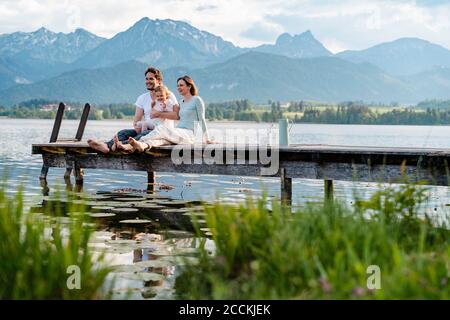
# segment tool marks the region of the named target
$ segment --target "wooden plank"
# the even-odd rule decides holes
[[[51,135],[49,143],[50,142],[51,143],[56,142],[58,137],[64,113],[65,107],[66,106],[62,103],[60,103],[58,108]]]
[[[304,150],[301,152],[280,152],[278,155],[280,162],[298,162],[303,163],[304,169],[313,168],[315,163],[326,164],[341,164],[355,166],[361,165],[370,167],[375,166],[398,165],[432,167],[441,170],[449,167],[444,164],[450,162],[450,155],[443,151],[431,153],[422,149],[418,149],[404,153],[389,154],[369,153],[362,151],[358,153],[345,153],[341,152],[337,153],[331,149],[326,152],[325,149],[318,153],[314,150]],[[239,146],[238,148],[229,150],[225,149],[216,149],[215,155],[219,155],[219,159],[227,160],[231,157],[233,161],[226,164],[240,164],[251,163],[250,159],[252,155],[257,155],[253,159],[259,162],[263,162],[261,157],[264,155],[264,151],[260,154],[261,149],[246,148]],[[79,143],[67,148],[64,144],[56,143],[54,144],[33,145],[32,154],[44,154],[48,153],[69,154],[98,154],[89,148]],[[206,147],[195,146],[187,150],[194,162],[207,163],[214,160],[214,156],[208,155]],[[167,159],[172,156],[172,149],[168,148],[153,148],[151,155],[143,154],[139,155],[135,154],[126,156],[132,158],[137,156],[141,159],[159,157]],[[109,153],[107,157],[122,157],[124,153]],[[274,161],[279,160],[275,158]]]
[[[85,128],[88,118],[91,106],[90,108],[90,106],[87,102],[84,107],[83,111],[78,128],[75,138],[77,141],[81,141]]]
[[[344,157],[350,155],[377,155],[382,156],[386,155],[391,156],[439,156],[450,157],[450,149],[428,148],[386,148],[366,146],[366,147],[339,146],[333,145],[295,145],[297,146],[279,148],[275,147],[273,149],[280,152],[281,155],[294,154],[309,154],[313,153],[319,155],[333,155],[339,157]],[[209,145],[185,145],[181,147],[188,149],[204,150],[213,148],[219,150],[221,149],[226,150],[230,149],[235,151],[250,150],[260,150],[264,148],[263,146],[251,145],[229,145],[225,144]],[[85,148],[89,152],[95,153],[95,151],[89,148],[88,144],[84,142],[59,141],[54,143],[33,144],[33,150],[38,154],[45,146],[47,150],[50,148]],[[171,145],[152,148],[149,152],[170,152],[178,146]]]

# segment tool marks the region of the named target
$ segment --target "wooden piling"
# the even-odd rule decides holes
[[[152,193],[155,192],[156,188],[156,175],[154,171],[147,171],[147,191],[148,193]]]
[[[83,182],[84,176],[84,172],[83,170],[77,162],[75,162],[74,166],[74,170],[75,180],[76,184],[82,184]]]
[[[324,188],[325,200],[328,201],[333,201],[334,195],[334,191],[333,180],[326,179],[325,181],[324,179]]]
[[[293,205],[292,204],[292,178],[286,176],[286,169],[284,168],[280,168],[281,182],[281,198],[282,202],[289,206]]]

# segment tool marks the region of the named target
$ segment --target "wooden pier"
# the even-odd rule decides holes
[[[155,184],[155,173],[161,172],[170,173],[188,173],[245,176],[264,176],[279,177],[281,181],[281,197],[290,204],[292,197],[292,179],[296,178],[324,180],[325,197],[329,199],[333,197],[333,180],[398,183],[424,181],[429,185],[449,186],[449,176],[450,149],[420,148],[398,148],[359,146],[313,145],[293,144],[288,147],[247,145],[227,145],[223,144],[203,145],[168,146],[156,147],[143,154],[135,153],[131,154],[117,153],[101,154],[93,150],[81,139],[88,113],[87,104],[75,139],[57,140],[61,120],[56,121],[50,143],[32,144],[32,153],[42,155],[43,165],[41,179],[45,180],[49,169],[53,167],[66,168],[65,178],[69,178],[73,170],[77,184],[83,184],[83,169],[105,169],[142,171],[147,172],[149,191]],[[180,164],[180,156],[190,160]]]

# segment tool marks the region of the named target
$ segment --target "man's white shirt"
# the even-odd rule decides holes
[[[136,103],[135,102],[136,107],[140,108],[144,110],[144,119],[147,120],[151,120],[150,115],[152,110],[151,107],[153,100],[151,96],[150,92],[148,92],[141,95],[137,98]],[[169,91],[168,101],[169,99],[173,106],[174,105],[178,104],[178,102],[175,96],[172,92]]]

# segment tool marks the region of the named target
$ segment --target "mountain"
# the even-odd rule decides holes
[[[191,74],[199,85],[201,94],[209,101],[221,101],[240,98],[248,98],[257,102],[265,102],[269,99],[283,101],[306,99],[307,100],[332,101],[355,100],[378,101],[407,100],[413,93],[402,81],[388,75],[381,70],[369,64],[355,64],[333,57],[324,57],[304,59],[295,59],[277,55],[255,52],[250,52],[231,59],[225,63],[217,64],[202,69],[192,70]],[[165,77],[171,81],[176,78],[167,71]]]
[[[168,19],[164,20],[143,18],[127,30],[118,34],[111,39],[106,41],[74,63],[73,68],[92,68],[112,66],[122,62],[134,60],[164,68],[179,66],[202,67],[212,63],[225,60],[240,53],[242,49],[236,47],[230,42],[225,41],[221,38],[205,31],[200,31],[187,23]]]
[[[21,57],[28,57],[37,60],[47,61],[55,63],[70,63],[74,61],[90,50],[102,43],[105,39],[97,36],[83,29],[76,29],[74,32],[66,34],[62,33],[55,33],[43,27],[38,30],[30,33],[19,32],[8,34],[0,35],[0,56],[5,57],[13,57],[18,55]]]
[[[15,66],[13,61],[10,61],[6,58],[0,57],[0,90],[6,88],[7,88],[19,83],[26,83],[30,82],[25,79],[25,75],[21,70],[17,70],[17,66]]]
[[[413,38],[402,38],[392,42],[383,43],[367,49],[359,51],[345,51],[337,54],[336,56],[355,63],[368,62],[373,64],[393,75],[410,75],[426,71],[436,67],[450,67],[450,50],[440,46],[421,39]]]
[[[281,34],[277,39],[275,45],[265,44],[257,47],[251,50],[262,52],[270,53],[287,56],[293,58],[306,58],[326,56],[330,56],[333,54],[323,46],[318,40],[314,38],[313,34],[309,30],[299,35],[290,36],[292,35],[285,33]]]
[[[43,98],[51,100],[60,100],[68,102],[83,102],[100,103],[127,102],[134,103],[137,96],[145,92],[144,73],[147,65],[134,61],[130,61],[113,67],[96,69],[95,70],[85,69],[75,71],[67,72],[53,78],[26,85],[17,85],[0,92],[0,105],[12,105],[20,102],[37,98]]]
[[[39,30],[30,33],[20,32],[9,34],[0,35],[0,79],[6,79],[0,82],[0,89],[11,84],[41,80],[51,76],[56,75],[65,69],[71,63],[104,41],[105,39],[94,35],[83,29],[78,29],[71,33],[66,34],[62,33],[56,33],[41,27]]]
[[[265,102],[269,99],[282,101],[297,100],[338,101],[359,100],[381,102],[389,102],[396,101],[408,103],[414,103],[427,98],[450,98],[450,91],[444,86],[432,93],[418,89],[432,77],[421,79],[422,76],[398,78],[389,75],[377,67],[367,63],[356,64],[334,57],[324,57],[305,59],[294,59],[282,56],[256,52],[248,52],[224,62],[197,69],[171,68],[164,70],[165,84],[174,91],[176,87],[176,79],[183,74],[190,74],[198,84],[201,96],[208,102],[245,98],[258,102]],[[133,103],[138,95],[145,91],[143,72],[148,64],[132,61],[115,66],[92,70],[86,69],[63,74],[57,77],[32,84],[15,86],[7,90],[0,91],[0,105],[11,105],[34,98],[44,98],[66,101],[100,103],[125,102]],[[450,74],[443,73],[440,78],[436,78],[432,81],[450,81]]]
[[[426,93],[429,99],[435,98],[448,99],[450,98],[450,68],[436,67],[436,68],[413,75],[405,78],[405,82],[415,89],[416,92]]]

